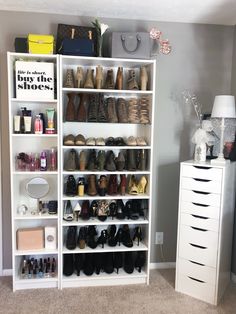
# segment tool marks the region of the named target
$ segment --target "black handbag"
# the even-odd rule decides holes
[[[58,24],[57,32],[56,49],[57,54],[64,54],[63,50],[67,54],[74,55],[77,50],[77,55],[94,56],[97,49],[97,33],[95,27],[89,27],[73,25],[62,24]],[[79,40],[83,39],[83,41]]]

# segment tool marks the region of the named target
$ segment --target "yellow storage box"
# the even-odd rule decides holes
[[[28,52],[32,54],[53,54],[54,42],[54,37],[51,35],[45,35],[33,34],[29,34],[28,37]]]

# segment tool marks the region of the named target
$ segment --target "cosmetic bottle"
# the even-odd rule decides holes
[[[31,110],[26,110],[26,115],[24,115],[24,131],[26,134],[30,134],[31,132],[31,127],[32,121]]]
[[[77,189],[77,192],[78,196],[84,196],[84,186],[85,184],[84,179],[83,177],[79,177]]]
[[[45,134],[46,125],[45,122],[45,118],[43,113],[39,113],[40,119],[42,120],[43,130],[43,134]]]
[[[35,159],[34,154],[31,153],[30,156],[30,169],[28,170],[32,171],[35,171]]]
[[[20,126],[20,133],[25,133],[25,129],[24,116],[27,116],[27,111],[26,107],[22,107],[21,110]]]
[[[20,132],[20,124],[21,116],[19,115],[15,115],[14,118],[14,132],[15,134],[19,134]]]
[[[49,167],[51,171],[56,171],[57,167],[57,161],[56,154],[56,150],[55,148],[51,148],[50,150],[49,157],[50,155],[49,163]]]
[[[38,153],[36,153],[35,156],[35,171],[40,171],[40,158]]]
[[[42,153],[41,151],[40,160],[40,171],[47,171],[47,158],[46,153],[44,150]]]
[[[36,117],[34,123],[34,133],[37,134],[42,134],[43,132],[43,121],[41,119],[40,115],[36,115]]]

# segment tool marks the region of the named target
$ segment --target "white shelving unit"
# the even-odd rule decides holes
[[[37,200],[30,197],[27,193],[25,188],[27,183],[31,178],[38,177],[45,178],[49,183],[49,192],[42,201],[54,200],[58,200],[58,213],[60,213],[59,190],[59,181],[60,177],[58,171],[18,171],[15,166],[16,157],[20,152],[31,153],[39,153],[43,150],[52,147],[56,147],[59,153],[59,133],[60,126],[58,122],[59,110],[58,92],[59,62],[58,56],[54,55],[34,55],[8,52],[8,70],[9,124],[10,154],[11,188],[11,206],[12,228],[12,258],[13,280],[13,290],[52,287],[59,287],[60,262],[59,245],[59,215],[53,215],[45,214],[39,215],[31,214],[37,207]],[[15,73],[14,68],[16,60],[27,61],[49,62],[54,64],[55,89],[57,92],[54,99],[37,100],[29,99],[17,99],[15,96]],[[25,107],[32,112],[33,117],[40,112],[45,112],[46,108],[55,108],[57,115],[57,134],[45,134],[39,135],[33,134],[33,122],[32,125],[32,134],[14,134],[13,123],[13,116],[19,114],[21,107]],[[57,229],[57,250],[31,250],[23,251],[17,249],[16,233],[18,229],[22,228],[43,227],[46,226],[55,226]],[[23,260],[31,257],[38,258],[55,258],[57,264],[55,277],[49,278],[37,278],[23,279],[21,275],[22,265]],[[18,212],[18,207],[23,204],[27,206],[28,210],[26,215],[20,215]],[[58,165],[59,163],[59,154],[58,155]]]
[[[146,217],[142,217],[137,220],[126,219],[122,220],[108,218],[103,222],[98,219],[93,217],[86,221],[81,219],[69,222],[63,220],[63,214],[61,217],[61,261],[65,254],[72,254],[77,253],[86,254],[111,252],[146,251],[146,262],[140,273],[136,269],[132,274],[128,274],[121,268],[118,274],[114,273],[110,274],[100,273],[99,275],[85,276],[82,270],[80,276],[73,275],[69,276],[64,276],[62,267],[61,270],[61,288],[68,287],[84,286],[107,285],[118,285],[122,284],[149,283],[150,241],[152,190],[152,159],[154,111],[155,91],[155,81],[156,65],[154,60],[138,60],[84,57],[64,56],[60,56],[60,81],[61,129],[61,178],[61,208],[63,209],[66,201],[70,200],[73,208],[78,200],[81,205],[83,200],[113,200],[122,199],[124,203],[128,200],[137,199],[144,199],[148,200],[148,211]],[[139,98],[143,96],[149,97],[150,103],[149,109],[150,115],[150,124],[112,123],[90,122],[69,122],[64,120],[66,108],[68,101],[67,94],[72,92],[78,94],[85,93],[89,94],[96,93],[100,93],[104,94],[104,98],[111,97],[117,98],[121,97],[126,99],[133,98]],[[64,159],[67,152],[74,148],[79,153],[82,149],[88,152],[92,149],[109,151],[107,150],[112,150],[117,155],[120,150],[139,149],[147,149],[149,157],[148,168],[146,171],[116,171],[112,172],[108,171],[79,171],[69,172],[64,170]],[[94,174],[98,179],[102,174],[109,177],[112,173],[117,175],[124,174],[128,176],[133,174],[138,177],[145,175],[148,181],[147,189],[145,194],[133,195],[127,194],[123,196],[119,195],[91,196],[85,194],[83,197],[76,196],[72,197],[65,195],[65,185],[68,175],[72,175],[77,179],[81,177],[87,178],[90,174]],[[92,225],[96,226],[99,236],[101,230],[106,228],[111,225],[116,225],[117,231],[120,226],[128,224],[131,231],[137,226],[141,226],[143,234],[143,239],[139,246],[135,243],[130,249],[123,245],[112,247],[105,244],[103,249],[100,245],[96,249],[92,249],[86,246],[84,250],[78,247],[74,250],[69,250],[65,247],[66,231],[69,226],[77,226],[77,229],[83,226],[87,226]],[[75,74],[78,66],[82,67],[85,75],[88,69],[94,69],[94,74],[98,65],[103,66],[104,76],[104,80],[108,69],[113,69],[115,78],[118,67],[123,67],[124,79],[124,90],[110,89],[64,88],[64,82],[67,69],[73,69]],[[142,136],[147,140],[147,146],[67,146],[63,145],[63,137],[70,134],[77,135],[82,133],[85,138],[92,137],[98,138],[119,137],[128,138],[130,135],[135,137]],[[147,67],[149,79],[147,91],[135,90],[130,90],[126,89],[127,75],[129,69],[135,69],[137,81],[139,78],[139,70],[142,65]]]
[[[102,285],[113,285],[149,283],[150,244],[151,236],[152,186],[152,160],[155,84],[156,63],[152,60],[137,60],[65,56],[47,55],[36,55],[13,53],[8,53],[8,75],[10,144],[11,182],[12,245],[13,290],[36,288],[58,287],[56,288]],[[125,98],[139,98],[144,96],[149,98],[149,124],[113,123],[69,122],[64,121],[65,112],[67,103],[67,96],[68,92],[79,93],[103,93],[104,97]],[[91,149],[107,151],[111,150],[117,155],[120,150],[139,150],[144,149],[148,154],[148,165],[145,171],[81,171],[68,172],[64,170],[64,158],[70,149],[91,151]],[[97,275],[87,276],[81,271],[80,277],[75,274],[67,277],[63,275],[63,256],[76,253],[91,254],[115,252],[137,252],[142,251],[146,253],[146,262],[140,273],[135,269],[132,274],[127,274],[122,267],[117,275],[114,271],[112,274],[101,273]],[[147,68],[149,79],[147,91],[135,90],[129,90],[124,86],[124,90],[72,88],[63,88],[66,70],[71,67],[76,71],[77,66],[82,66],[85,73],[88,68],[95,69],[98,64],[103,66],[105,76],[108,69],[113,69],[115,79],[117,69],[122,66],[124,70],[124,82],[127,82],[127,74],[129,69],[135,69],[139,81],[139,70],[142,65]],[[57,81],[56,86],[57,94],[54,99],[43,100],[19,99],[15,98],[14,83],[15,78],[14,67],[15,60],[52,62],[55,64],[54,70]],[[128,177],[134,174],[137,179],[144,175],[148,182],[145,194],[131,195],[127,193],[122,195],[91,196],[87,195],[70,197],[65,194],[65,183],[68,175],[73,175],[76,179],[81,176],[86,178],[91,174],[95,174],[98,179],[102,175],[110,176],[114,173],[119,178],[122,173]],[[70,200],[73,206],[78,202],[97,200],[119,200],[120,198],[125,204],[129,199],[146,200],[148,204],[148,209],[144,217],[134,220],[126,218],[122,220],[109,217],[104,221],[100,221],[97,217],[92,217],[86,221],[79,219],[70,222],[63,220],[63,211],[65,202]],[[110,248],[107,244],[92,249],[87,246],[83,249],[68,250],[65,245],[66,232],[69,226],[77,226],[77,230],[84,226],[96,226],[99,237],[101,229],[106,229],[111,225],[116,225],[117,229],[127,224],[132,232],[136,226],[141,226],[143,238],[138,246],[136,242],[130,249],[122,244]],[[57,134],[13,134],[13,117],[20,111],[21,107],[27,107],[34,115],[40,112],[44,112],[46,108],[51,107],[55,108],[57,113]],[[57,241],[58,245],[56,250],[37,250],[25,251],[17,250],[16,235],[17,229],[22,228],[43,227],[46,226],[57,226]],[[18,171],[15,167],[15,156],[21,152],[30,153],[38,152],[51,147],[57,147],[57,171]],[[63,137],[69,134],[82,134],[86,137],[117,137],[142,136],[147,140],[147,146],[63,146]],[[50,188],[49,194],[42,200],[58,200],[58,215],[45,214],[41,215],[31,215],[31,209],[36,207],[37,201],[28,196],[25,189],[26,183],[33,177],[42,177],[48,180]],[[57,272],[55,277],[48,278],[26,279],[21,276],[22,259],[30,258],[53,257],[57,260]],[[20,215],[17,210],[23,203],[30,209],[25,215]]]

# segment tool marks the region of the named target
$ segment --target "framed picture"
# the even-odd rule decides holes
[[[15,61],[16,97],[17,99],[44,100],[49,100],[54,99],[54,64],[47,62],[37,62]]]

